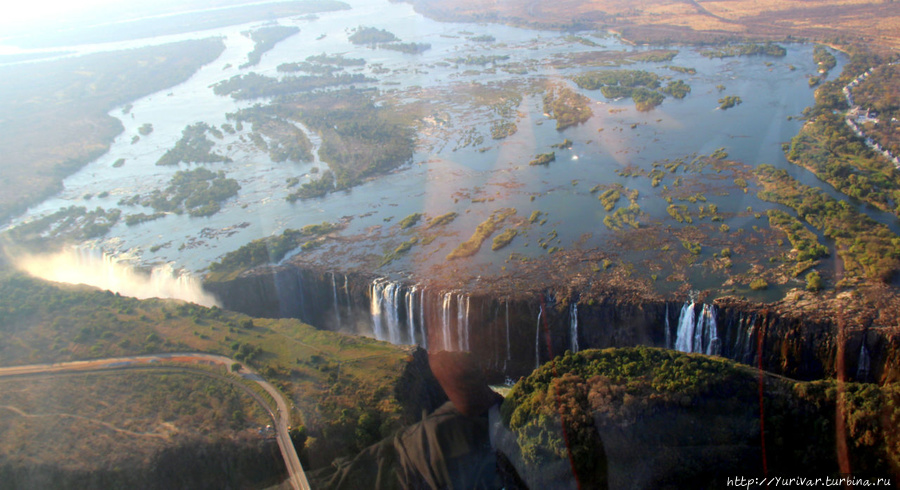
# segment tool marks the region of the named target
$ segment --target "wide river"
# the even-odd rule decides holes
[[[355,266],[361,251],[379,257],[412,234],[398,231],[395,223],[414,212],[431,217],[454,211],[460,215],[434,243],[414,247],[405,257],[375,271],[387,275],[422,270],[444,261],[448,251],[470,236],[477,226],[499,208],[514,208],[523,219],[540,210],[547,223],[530,225],[503,251],[490,251],[490,242],[463,263],[486,273],[500,271],[513,251],[528,257],[546,256],[539,239],[564,249],[610,248],[622,239],[621,232],[611,230],[602,222],[607,215],[591,187],[618,183],[639,193],[641,227],[660,226],[674,231],[688,225],[670,219],[661,186],[652,187],[650,178],[620,175],[624,169],[650,171],[654,162],[725,150],[729,158],[753,167],[766,162],[786,169],[800,181],[841,197],[808,172],[786,162],[782,146],[800,130],[802,109],[813,104],[813,91],[806,80],[817,72],[810,44],[787,44],[785,57],[749,56],[710,59],[691,47],[633,47],[612,36],[591,32],[571,34],[486,24],[436,22],[415,13],[410,5],[377,0],[351,1],[349,10],[317,14],[317,18],[283,18],[279,24],[299,26],[300,32],[277,44],[257,66],[240,70],[254,44],[243,32],[262,26],[263,22],[189,34],[104,45],[74,47],[83,53],[215,35],[224,37],[226,51],[182,84],[133,102],[128,114],[119,108],[110,112],[126,127],[107,153],[64,181],[65,191],[29,210],[16,224],[70,205],[123,209],[123,215],[153,210],[116,204],[121,199],[165,187],[175,171],[197,166],[156,167],[157,159],[179,139],[185,126],[201,121],[221,127],[228,113],[266,100],[238,101],[212,93],[212,84],[248,71],[279,77],[276,66],[324,53],[366,59],[366,66],[347,68],[379,79],[370,85],[406,103],[438,94],[454,94],[473,84],[521,86],[524,101],[518,108],[517,133],[502,140],[491,140],[489,112],[470,103],[446,103],[439,132],[430,131],[433,119],[420,125],[419,143],[413,160],[391,173],[319,199],[288,203],[286,179],[297,177],[306,182],[313,167],[324,167],[324,163],[274,163],[238,133],[216,141],[215,151],[233,158],[233,163],[206,164],[241,182],[240,196],[224,203],[221,212],[205,219],[173,214],[129,228],[122,221],[104,238],[86,245],[113,255],[130,256],[142,265],[166,265],[195,273],[206,268],[210,262],[252,240],[311,224],[351,217],[343,236],[368,238],[360,244],[342,246],[355,251],[333,265],[336,269]],[[598,91],[580,90],[567,76],[599,69],[638,69],[686,82],[692,89],[684,99],[669,97],[652,111],[638,112],[630,99],[608,100]],[[755,215],[774,206],[756,198],[753,185],[747,194],[709,169],[700,174],[667,175],[661,183],[671,186],[677,177],[700,179],[707,204],[716,203],[721,220],[713,224],[753,236],[768,223]],[[535,80],[557,81],[591,98],[592,119],[560,132],[543,111],[542,93],[526,89]],[[602,68],[553,65],[567,55],[597,51],[643,51],[651,49],[677,49],[675,59]],[[430,43],[431,49],[416,55],[354,45],[347,40],[350,30],[361,25],[389,30],[405,42]],[[487,66],[465,66],[447,60],[470,55],[508,55],[494,71]],[[573,141],[571,149],[556,149],[556,160],[547,166],[528,166],[528,161],[566,139]],[[702,273],[691,279],[697,288],[714,287],[724,278]],[[726,95],[739,96],[744,103],[722,111],[717,100]],[[896,229],[896,219],[860,206],[868,214]],[[153,134],[131,141],[145,122],[153,125]],[[626,250],[611,250],[627,260],[640,261]],[[527,68],[512,74],[502,68],[505,63]],[[667,66],[692,67],[696,74],[674,71]],[[831,73],[839,73],[846,59],[837,52],[838,65]],[[480,143],[466,145],[466,136],[483,137]],[[678,201],[696,214],[699,204]],[[475,36],[493,36],[493,42],[471,40]],[[706,258],[719,248],[708,247],[702,252]],[[618,206],[629,206],[624,194]]]

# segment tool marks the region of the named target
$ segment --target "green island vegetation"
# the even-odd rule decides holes
[[[410,239],[403,242],[392,251],[389,253],[385,254],[379,266],[387,265],[398,259],[409,251],[413,246],[419,242],[419,237],[413,237]]]
[[[180,484],[191,486],[253,487],[274,484],[281,472],[278,467],[281,459],[275,441],[265,442],[255,433],[258,429],[272,423],[263,406],[229,381],[224,373],[195,369],[155,368],[140,370],[86,373],[73,376],[36,376],[23,383],[21,379],[0,380],[0,405],[13,412],[4,413],[0,434],[0,453],[5,457],[0,469],[11,486],[54,486],[49,482],[70,480],[72,472],[91,476],[79,478],[79,486],[90,487],[134,488],[154,479],[158,485],[176,487]],[[17,479],[22,469],[41,467],[41,476]],[[217,463],[246,465],[242,471],[224,470]],[[41,400],[64,400],[64,406],[45,406]],[[192,450],[204,452],[202,459],[182,457]]]
[[[540,212],[542,211],[534,210],[530,216],[529,215],[528,222],[531,224],[538,222],[540,218],[544,213]]]
[[[0,217],[7,217],[21,211],[60,190],[62,180],[106,152],[112,142],[123,130],[123,125],[108,112],[131,101],[178,84],[188,79],[199,67],[216,59],[225,48],[221,39],[202,39],[136,49],[100,53],[0,68],[0,111],[5,115],[0,124],[0,143],[6,152],[0,167]],[[47,93],[55,94],[52,98],[45,97]]]
[[[429,219],[425,229],[428,230],[439,226],[443,226],[448,224],[455,220],[459,213],[454,212],[450,212],[445,214],[434,217]]]
[[[813,55],[814,61],[818,67],[818,71],[823,74],[827,74],[830,70],[836,66],[837,61],[833,54],[823,45],[817,44],[814,48]]]
[[[351,455],[421,417],[421,397],[426,397],[424,382],[411,379],[408,369],[421,369],[422,357],[406,348],[366,338],[322,331],[293,319],[250,318],[245,315],[173,300],[138,300],[84,286],[58,285],[19,273],[1,272],[0,283],[0,358],[5,366],[68,361],[154,353],[205,352],[232,357],[245,362],[278,388],[297,409],[292,415],[293,425],[305,427],[308,438],[298,451],[310,468],[329,464],[335,457]],[[182,399],[171,399],[171,408],[158,412],[163,415],[186,404],[204,403],[205,397],[196,394]],[[221,415],[230,419],[222,428],[254,415],[248,411],[235,418],[233,409]],[[228,368],[206,368],[211,373],[229,377]],[[207,393],[218,401],[204,406],[214,410],[224,400]],[[210,428],[219,419],[211,418],[204,423]]]
[[[562,142],[550,145],[551,148],[560,149],[571,149],[574,143],[574,142],[566,138]]]
[[[198,163],[231,162],[231,158],[211,152],[215,144],[205,137],[207,132],[211,130],[210,126],[202,121],[186,127],[182,132],[182,136],[173,148],[166,151],[155,164],[160,166],[175,165],[182,163]]]
[[[678,54],[678,50],[669,50],[660,49],[643,52],[630,53],[627,59],[636,62],[644,62],[659,63],[671,61]]]
[[[622,185],[617,183],[610,188],[601,193],[598,198],[606,211],[608,212],[613,210],[621,197],[625,190]],[[599,190],[599,186],[591,189],[591,194]]]
[[[432,48],[430,43],[423,43],[409,42],[405,43],[399,42],[394,42],[392,43],[380,44],[378,48],[401,52],[407,54],[420,54]]]
[[[518,235],[518,231],[514,228],[508,228],[495,237],[493,238],[492,247],[491,246],[492,251],[500,250],[510,244],[513,239]]]
[[[104,236],[119,220],[122,212],[118,209],[105,210],[99,207],[90,211],[81,206],[70,206],[45,216],[19,225],[4,232],[2,236],[3,240],[7,245],[20,247],[30,252],[60,249],[65,243],[75,243]]]
[[[816,271],[811,271],[805,276],[806,282],[806,286],[805,286],[808,291],[815,292],[822,290],[824,287],[824,282],[820,274]]]
[[[667,207],[667,211],[669,215],[679,223],[686,223],[690,224],[694,222],[688,210],[687,205],[680,205],[672,204]]]
[[[718,99],[719,107],[720,110],[726,110],[742,103],[742,99],[738,96],[729,95],[722,98]]]
[[[765,279],[761,277],[758,277],[753,279],[749,282],[749,286],[751,290],[758,291],[767,289],[769,285]]]
[[[575,43],[580,44],[591,47],[598,47],[599,44],[591,40],[584,37],[570,34],[565,36],[564,40],[569,43]]]
[[[351,35],[347,38],[351,43],[359,45],[368,44],[390,43],[399,40],[394,34],[382,29],[378,29],[373,27],[369,27],[359,26],[353,30]]]
[[[494,120],[491,124],[490,128],[492,139],[497,140],[505,138],[513,135],[517,132],[518,128],[516,123],[512,121],[500,120]]]
[[[497,40],[491,35],[486,34],[484,35],[472,36],[468,36],[466,39],[469,41],[475,42],[492,43]]]
[[[124,166],[126,159],[124,158],[120,158],[116,160],[112,165],[113,168],[119,168],[123,166]]]
[[[900,216],[900,175],[890,161],[868,147],[863,140],[854,134],[840,113],[848,108],[841,89],[859,74],[880,63],[880,58],[864,51],[851,51],[851,56],[840,77],[823,84],[816,92],[816,104],[805,111],[808,121],[793,139],[786,151],[787,158],[790,162],[808,169],[820,179],[830,184],[842,193],[885,211]],[[879,96],[870,97],[863,83],[853,91],[854,99],[859,103],[872,103],[876,100],[890,101],[893,94],[900,93],[900,85],[895,83],[892,89],[878,89]],[[885,83],[884,87],[891,87],[891,83]],[[875,74],[886,67],[880,67]]]
[[[125,217],[125,224],[128,226],[133,226],[137,225],[141,223],[152,221],[159,219],[165,216],[167,214],[164,212],[159,212],[151,214],[140,213],[128,215]]]
[[[822,79],[822,78],[817,76],[813,76],[808,79],[808,84],[810,88],[812,88],[816,87],[821,83]]]
[[[529,162],[529,165],[533,166],[544,165],[549,165],[549,163],[555,161],[555,152],[548,153],[544,153],[536,155],[534,159]]]
[[[236,99],[251,99],[276,96],[311,91],[318,89],[363,83],[368,83],[377,81],[362,74],[351,74],[345,73],[310,76],[293,76],[280,79],[266,76],[253,72],[243,75],[237,75],[227,80],[219,82],[212,87],[217,95],[229,95]]]
[[[702,250],[702,244],[688,240],[682,239],[681,242],[682,246],[690,253],[693,255],[699,255]]]
[[[591,100],[587,97],[577,93],[567,87],[560,84],[552,84],[547,87],[543,100],[543,109],[545,113],[549,114],[551,118],[557,120],[556,129],[561,130],[587,121],[593,114],[590,106]]]
[[[447,61],[454,64],[467,65],[484,66],[490,64],[495,64],[500,61],[505,61],[509,59],[509,55],[468,55],[464,57],[449,58]]]
[[[640,227],[639,219],[641,212],[640,208],[635,202],[626,207],[621,207],[614,212],[605,216],[603,222],[606,227],[613,230],[621,231],[627,225],[635,229]]]
[[[286,201],[293,202],[299,200],[312,199],[322,197],[335,190],[335,181],[334,174],[331,170],[327,170],[321,174],[319,178],[302,184],[297,190],[286,197]]]
[[[762,188],[758,194],[760,199],[785,205],[793,209],[803,220],[823,232],[826,237],[835,240],[837,253],[844,262],[844,282],[851,284],[865,279],[877,282],[888,282],[900,268],[900,239],[885,226],[856,211],[848,202],[833,199],[819,190],[800,184],[785,171],[765,164],[757,167],[757,176]]]
[[[385,173],[406,163],[412,158],[415,145],[415,134],[412,128],[414,116],[403,112],[390,103],[376,104],[374,91],[351,89],[304,94],[278,100],[272,106],[281,117],[300,121],[322,138],[322,143],[319,149],[319,157],[329,165],[334,178],[333,190],[347,189],[359,183],[364,179]],[[321,184],[329,188],[327,181]]]
[[[400,229],[406,229],[410,228],[415,225],[420,221],[424,214],[418,213],[413,213],[406,217],[401,220],[398,224],[400,227]]]
[[[223,171],[213,172],[205,168],[201,167],[193,170],[177,171],[171,179],[168,187],[161,191],[156,190],[144,196],[137,195],[120,201],[119,205],[139,205],[151,207],[158,212],[172,212],[179,214],[186,212],[191,216],[197,217],[213,215],[221,209],[221,203],[237,195],[240,185],[235,179],[226,178]]]
[[[568,352],[545,364],[514,386],[501,407],[501,418],[516,438],[507,452],[523,464],[522,478],[539,486],[554,487],[565,484],[551,467],[571,468],[578,476],[578,484],[585,488],[612,487],[627,480],[613,481],[614,474],[598,461],[623,462],[613,451],[615,447],[629,447],[629,457],[650,462],[652,473],[659,464],[659,475],[677,465],[697,486],[715,487],[723,481],[709,470],[709,462],[695,452],[683,450],[684,440],[703,447],[741,447],[758,445],[761,410],[764,415],[769,471],[775,474],[795,472],[797,463],[803,460],[804,470],[828,475],[838,470],[834,455],[837,423],[847,428],[849,464],[872,473],[889,474],[900,453],[900,441],[894,435],[894,423],[900,416],[900,390],[897,386],[833,381],[797,381],[769,375],[723,358],[687,354],[659,348],[638,347]],[[758,460],[741,463],[737,457],[726,464],[735,470],[758,471]],[[697,425],[725,428],[721,431],[697,432]],[[662,452],[672,455],[661,461],[655,458]],[[612,440],[621,442],[611,447]]]
[[[697,73],[697,69],[690,67],[685,67],[672,65],[668,65],[664,68],[680,73],[689,75],[693,75]]]
[[[690,86],[681,81],[670,82],[666,88],[660,89],[660,77],[654,73],[640,70],[607,70],[582,73],[571,78],[581,88],[589,90],[600,89],[605,98],[631,98],[639,111],[647,111],[651,110],[663,102],[666,93],[680,99],[690,92]]]
[[[819,259],[830,255],[828,248],[824,245],[820,244],[815,234],[808,230],[799,220],[788,214],[780,210],[771,209],[767,211],[770,227],[778,229],[784,232],[788,237],[793,249],[797,251],[796,256],[794,260],[799,263],[813,262]],[[805,264],[804,267],[809,268]]]
[[[151,123],[143,123],[138,129],[138,133],[143,136],[147,136],[153,132],[153,127]]]
[[[343,227],[339,224],[324,222],[320,224],[307,225],[299,230],[293,229],[287,229],[280,235],[255,240],[237,250],[225,254],[221,259],[210,264],[209,272],[205,278],[206,282],[218,282],[232,279],[248,269],[260,265],[276,263],[283,259],[288,253],[300,247],[305,243],[312,240],[318,239]]]
[[[249,32],[243,33],[255,42],[254,48],[248,55],[248,61],[238,67],[241,69],[251,67],[257,65],[260,61],[263,54],[274,48],[277,43],[300,32],[299,27],[293,26],[287,26],[276,25],[272,26],[262,27]]]
[[[293,124],[280,116],[273,107],[257,105],[253,107],[226,114],[227,120],[242,123],[251,122],[251,137],[260,149],[268,152],[270,159],[275,162],[309,162],[313,160],[312,149],[312,143],[304,132]],[[268,143],[258,135],[264,135],[269,139]]]
[[[336,71],[340,71],[346,67],[365,66],[366,62],[363,58],[346,58],[341,54],[329,55],[323,52],[322,54],[310,56],[303,62],[287,63],[283,63],[277,66],[277,71],[282,72],[295,72],[302,71],[313,74],[330,74]]]
[[[741,56],[763,55],[777,57],[785,57],[788,51],[783,47],[770,41],[763,44],[754,43],[731,45],[714,50],[705,50],[700,52],[701,55],[708,58],[721,58]]]
[[[469,257],[477,253],[480,249],[484,241],[488,239],[501,224],[510,216],[516,214],[515,208],[503,208],[493,212],[490,217],[478,225],[472,236],[466,241],[459,245],[446,256],[447,260],[451,260],[459,258]]]
[[[674,81],[670,81],[662,91],[667,94],[677,99],[682,99],[688,95],[691,91],[691,87],[686,83],[680,80],[676,80]]]

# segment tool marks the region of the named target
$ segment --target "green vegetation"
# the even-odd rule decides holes
[[[417,224],[423,216],[421,213],[414,213],[402,219],[399,223],[400,229],[407,229]]]
[[[750,281],[749,285],[752,290],[764,290],[768,288],[768,284],[766,280],[760,277],[761,278],[756,278]]]
[[[571,78],[581,88],[591,90],[600,89],[606,98],[632,98],[638,111],[649,111],[662,103],[665,97],[663,93],[669,94],[677,98],[683,98],[690,91],[690,87],[682,81],[670,82],[666,88],[660,90],[660,77],[654,73],[637,70],[608,70],[583,73]]]
[[[538,154],[535,158],[528,163],[532,166],[544,165],[548,165],[550,162],[555,161],[555,152],[548,153]]]
[[[837,65],[836,59],[826,47],[822,45],[815,45],[813,53],[814,62],[817,64],[819,72],[825,74]]]
[[[719,109],[726,110],[742,103],[742,99],[738,96],[725,96],[725,97],[718,99]]]
[[[665,93],[674,97],[677,99],[683,99],[687,94],[691,92],[691,87],[686,83],[680,80],[676,80],[674,81],[670,81],[665,88],[662,89]]]
[[[125,224],[128,226],[134,226],[141,223],[152,221],[163,217],[167,214],[163,212],[159,212],[151,214],[139,213],[125,216]]]
[[[138,129],[139,134],[143,136],[147,136],[153,132],[153,127],[151,123],[143,123]]]
[[[138,300],[86,287],[60,286],[19,274],[0,274],[0,358],[5,366],[38,363],[48,363],[149,353],[184,352],[206,352],[241,358],[284,393],[295,406],[294,425],[304,424],[309,437],[305,451],[312,466],[329,464],[336,456],[351,455],[374,441],[357,437],[360,418],[377,422],[373,438],[378,439],[421,418],[421,402],[428,388],[407,370],[422,369],[422,354],[371,339],[318,330],[293,319],[252,318],[220,309],[169,300]],[[227,399],[205,390],[183,398],[163,397],[171,406],[158,415],[174,414],[183,407],[198,406],[215,410]],[[233,409],[200,422],[213,431],[252,418],[252,412],[245,411],[236,418]],[[115,405],[96,407],[96,414],[118,409]],[[227,376],[228,366],[222,366],[214,372]],[[92,390],[83,390],[95,397],[100,395]],[[55,434],[59,442],[67,435]],[[128,435],[128,441],[134,444],[134,435]],[[195,412],[201,418],[206,412]]]
[[[491,127],[490,129],[492,137],[495,140],[503,139],[516,133],[518,129],[516,123],[511,121],[496,120],[491,123]]]
[[[307,57],[304,62],[290,63],[285,63],[278,65],[277,71],[282,72],[292,72],[303,71],[314,74],[329,74],[335,71],[339,71],[346,67],[359,66],[364,66],[366,63],[365,59],[359,58],[345,58],[342,54],[330,55],[324,53]]]
[[[354,74],[340,73],[336,75],[330,73],[316,76],[309,76],[285,77],[281,79],[266,76],[253,72],[243,75],[237,75],[227,80],[219,82],[213,86],[214,93],[224,96],[230,94],[233,99],[251,99],[291,94],[301,92],[307,92],[324,88],[373,82],[377,81],[362,74]]]
[[[900,239],[884,225],[876,222],[856,211],[849,203],[833,199],[817,189],[800,184],[784,170],[780,170],[768,165],[761,165],[756,170],[762,189],[758,194],[761,199],[782,204],[794,209],[802,219],[823,232],[825,236],[835,240],[838,254],[843,260],[846,281],[865,279],[884,282],[889,281],[900,268]]]
[[[430,43],[419,43],[411,42],[405,43],[393,42],[395,43],[380,44],[378,48],[402,52],[408,54],[420,54],[432,48]]]
[[[557,121],[556,129],[561,130],[587,121],[593,114],[590,105],[590,99],[573,91],[565,86],[558,84],[553,84],[548,87],[543,98],[543,104],[544,112]]]
[[[598,198],[607,212],[612,211],[621,197],[624,187],[620,184],[614,184],[612,188],[605,190]]]
[[[627,58],[632,61],[639,62],[645,62],[660,63],[670,61],[678,54],[678,50],[653,50],[651,51],[633,53],[629,54]]]
[[[293,229],[286,229],[281,235],[254,240],[234,251],[226,254],[218,261],[210,264],[206,281],[211,282],[223,281],[232,279],[242,272],[255,266],[279,262],[288,253],[298,248],[303,244],[309,241],[323,236],[342,228],[342,225],[324,222],[317,225],[307,225],[299,230]]]
[[[572,43],[576,43],[581,44],[586,46],[595,47],[600,46],[595,42],[582,36],[570,35],[566,35],[564,39],[567,42]]]
[[[702,252],[702,247],[700,243],[694,242],[687,240],[681,239],[681,243],[685,249],[693,255],[698,255]]]
[[[235,179],[226,178],[224,172],[215,173],[203,167],[188,171],[178,171],[171,179],[168,187],[162,191],[156,190],[145,196],[138,196],[120,201],[119,205],[133,205],[138,204],[151,207],[158,212],[173,212],[179,214],[186,212],[191,216],[209,216],[219,211],[221,207],[221,203],[230,198],[236,196],[240,186]]]
[[[289,202],[294,202],[299,199],[303,200],[322,197],[335,190],[335,181],[333,172],[330,169],[321,174],[318,179],[312,180],[301,185],[298,190],[288,195],[286,198]]]
[[[115,137],[123,131],[122,124],[108,113],[114,109],[136,99],[178,84],[186,80],[201,66],[217,58],[225,47],[220,39],[204,39],[122,51],[107,52],[0,68],[0,113],[5,114],[0,124],[0,143],[5,153],[0,166],[0,219],[19,212],[60,190],[62,180],[106,152]]]
[[[786,233],[793,248],[797,250],[796,261],[801,262],[813,260],[829,256],[829,252],[827,247],[819,243],[817,237],[810,231],[797,219],[782,211],[773,209],[767,212],[769,219],[770,226],[781,230]]]
[[[528,219],[529,223],[533,224],[538,221],[543,213],[540,211],[536,210],[532,212],[532,213]]]
[[[482,66],[490,64],[495,64],[499,61],[505,61],[509,59],[508,55],[468,55],[465,57],[461,57],[451,58],[446,61],[456,64]]]
[[[667,207],[667,211],[670,216],[674,219],[680,223],[692,223],[693,221],[688,211],[687,205],[678,205],[672,204]]]
[[[824,288],[824,284],[822,279],[820,275],[817,271],[811,271],[805,276],[806,282],[806,288],[808,291],[815,292],[819,291]]]
[[[462,243],[447,255],[447,260],[451,260],[459,258],[469,257],[475,254],[480,250],[481,246],[508,217],[516,214],[516,210],[512,208],[504,208],[496,211],[487,219],[479,224],[472,236],[467,241]]]
[[[257,65],[260,61],[263,54],[274,48],[277,43],[300,32],[300,27],[275,25],[261,28],[246,33],[255,43],[254,48],[248,55],[248,62],[243,64],[238,67],[242,69]]]
[[[398,259],[409,251],[419,241],[418,237],[412,237],[411,239],[401,243],[401,244],[392,251],[384,256],[379,266],[387,265],[394,261]]]
[[[313,160],[312,149],[312,144],[304,132],[295,125],[281,117],[272,106],[263,106],[257,105],[253,107],[226,114],[227,119],[239,123],[251,122],[251,138],[261,150],[267,151],[272,161],[277,162],[291,161],[296,162],[308,162]],[[268,138],[268,142],[259,136],[264,135]]]
[[[465,39],[475,42],[491,43],[496,41],[495,36],[487,35],[470,36]]]
[[[786,48],[770,42],[763,44],[752,43],[727,46],[716,50],[702,50],[700,54],[708,58],[721,58],[741,56],[763,55],[777,57],[784,57],[787,52]]]
[[[358,26],[348,38],[351,43],[359,45],[364,44],[370,44],[389,43],[399,40],[394,34],[382,29]]]
[[[57,249],[67,243],[75,243],[104,236],[119,220],[121,216],[121,211],[117,209],[105,210],[99,207],[89,212],[85,207],[70,206],[43,217],[24,223],[4,232],[3,237],[33,253],[45,249]]]
[[[871,121],[862,125],[866,136],[872,139],[895,156],[900,156],[900,133],[897,129],[900,118],[900,64],[883,64],[870,71],[869,76],[853,89],[853,100],[864,110],[870,111],[873,115],[877,114],[877,122]]]
[[[450,212],[430,219],[424,229],[428,230],[438,226],[443,226],[450,223],[455,220],[459,213],[454,212]]]
[[[518,232],[515,228],[509,228],[504,231],[495,237],[494,237],[491,249],[494,251],[501,249],[505,247],[517,236]]]
[[[684,74],[693,75],[697,73],[695,68],[684,67],[671,65],[669,65],[664,68],[680,73]]]
[[[169,149],[156,163],[156,165],[166,166],[167,165],[176,165],[180,163],[198,163],[231,162],[230,158],[211,152],[215,144],[206,138],[206,132],[210,130],[210,126],[203,122],[199,122],[188,126],[182,131],[182,137],[176,144],[174,148]]]
[[[771,376],[722,358],[685,354],[663,349],[636,347],[566,353],[547,363],[514,386],[501,407],[501,419],[516,437],[514,451],[524,464],[522,477],[534,486],[551,488],[569,483],[547,468],[571,466],[583,488],[603,488],[609,483],[603,456],[614,439],[632,451],[629,456],[651,464],[650,470],[662,475],[677,467],[681,478],[688,478],[698,487],[709,488],[718,486],[720,476],[710,469],[708,456],[684,450],[685,445],[740,447],[759,445],[759,424],[765,423],[769,471],[778,474],[796,469],[800,463],[806,471],[829,474],[839,471],[834,457],[836,412],[847,432],[849,463],[874,474],[890,474],[900,448],[894,433],[894,422],[900,415],[900,391],[894,384],[881,387],[869,384],[842,382],[832,380],[804,382]],[[737,458],[721,463],[731,471],[759,469],[755,461],[746,465]],[[655,458],[662,450],[671,454],[661,463]],[[724,428],[716,431],[697,431],[698,426]],[[661,480],[647,481],[650,486],[662,485]],[[765,419],[760,422],[760,402]]]

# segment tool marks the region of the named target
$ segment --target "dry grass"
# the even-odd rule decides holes
[[[502,2],[483,0],[457,0],[450,2],[437,2],[433,0],[412,0],[417,9],[426,14],[449,19],[483,19],[492,17],[498,21],[520,25],[554,27],[577,26],[614,29],[634,42],[676,41],[691,42],[724,40],[737,38],[783,38],[788,35],[819,40],[839,38],[844,41],[864,42],[891,49],[900,49],[900,9],[890,0],[714,0],[710,1],[676,0],[565,0],[539,3],[533,0],[509,0]]]

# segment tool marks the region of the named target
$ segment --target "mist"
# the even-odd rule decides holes
[[[55,254],[37,255],[22,255],[10,259],[16,268],[36,277],[51,281],[74,284],[84,284],[139,299],[154,298],[178,299],[210,307],[218,304],[215,297],[203,290],[200,280],[187,273],[178,273],[170,264],[154,267],[148,272],[134,267],[126,261],[94,249],[71,248]]]

